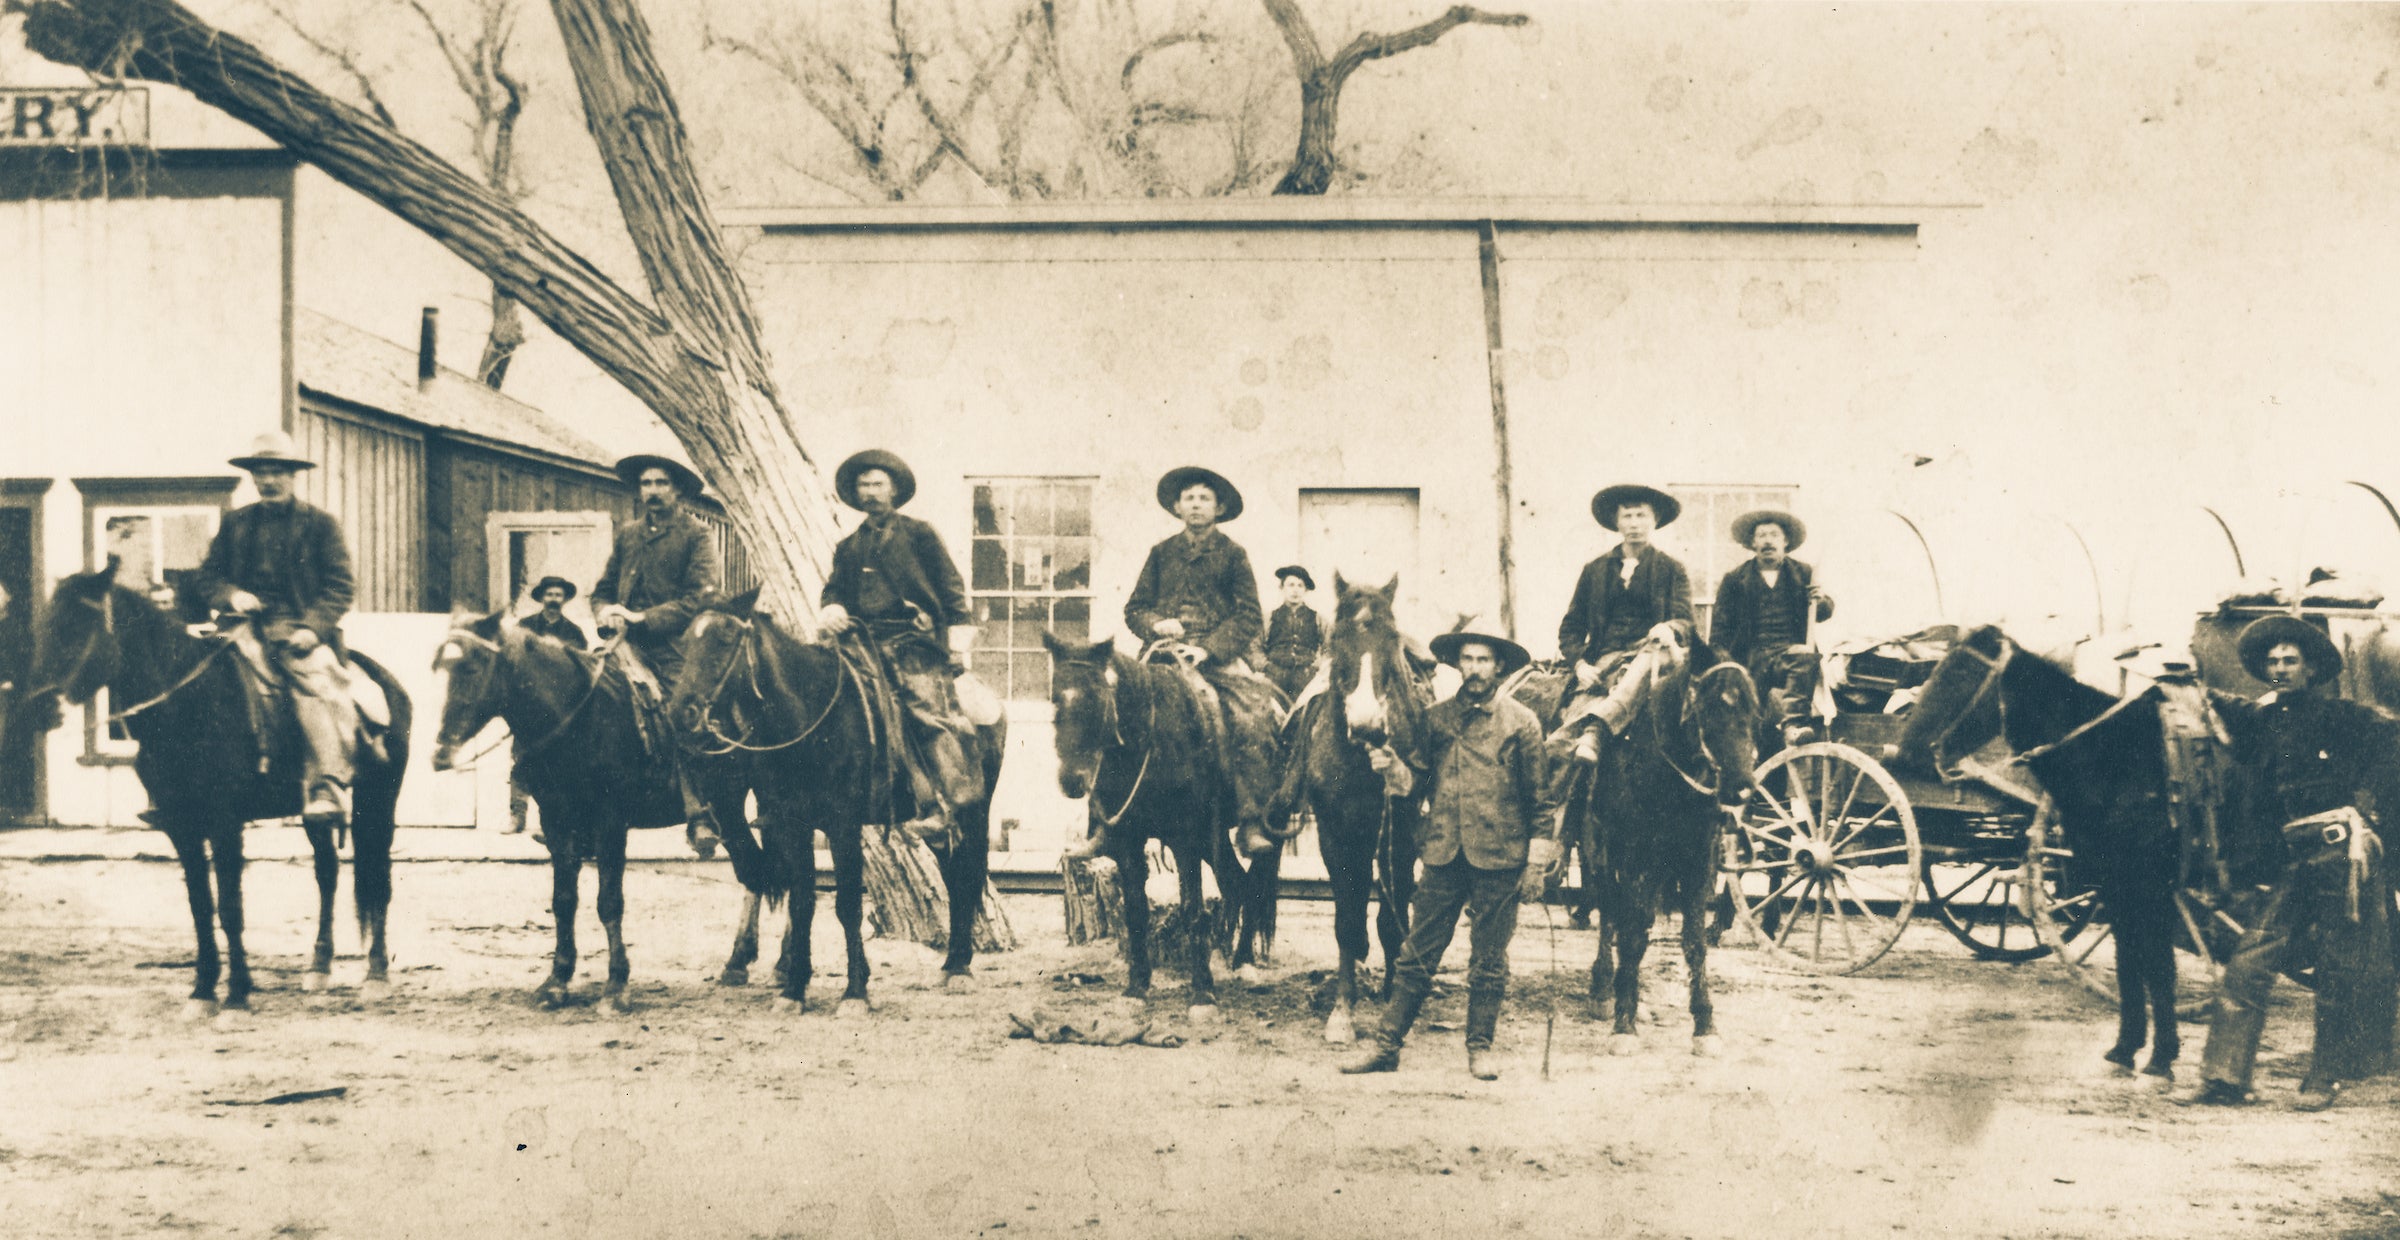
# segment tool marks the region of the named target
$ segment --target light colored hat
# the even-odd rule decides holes
[[[244,470],[255,470],[263,468],[304,469],[317,468],[317,463],[300,455],[291,436],[280,428],[261,433],[254,440],[250,450],[247,454],[230,458],[228,463]]]

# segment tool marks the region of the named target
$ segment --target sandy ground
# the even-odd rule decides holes
[[[455,861],[401,865],[393,933],[397,993],[362,1007],[357,960],[346,953],[329,994],[298,988],[315,899],[305,867],[253,863],[250,940],[262,988],[249,1029],[180,1023],[191,943],[175,868],[154,863],[0,864],[0,1230],[12,1236],[1269,1236],[1807,1236],[2400,1235],[2400,1086],[2372,1082],[2323,1116],[2288,1109],[2307,1046],[2304,1000],[2279,1009],[2260,1077],[2265,1102],[2238,1113],[2185,1108],[2096,1072],[2110,1017],[2046,965],[1975,964],[1936,929],[1919,927],[1866,977],[1819,979],[1786,972],[1738,944],[1715,954],[1723,1055],[1690,1056],[1677,953],[1653,952],[1642,1053],[1614,1058],[1579,1003],[1591,935],[1547,930],[1537,914],[1518,937],[1502,1080],[1482,1085],[1463,1073],[1460,991],[1436,997],[1398,1075],[1342,1078],[1310,1005],[1314,979],[1332,962],[1329,906],[1292,902],[1268,983],[1228,989],[1220,1031],[1191,1030],[1180,978],[1164,976],[1150,1009],[1168,1029],[1201,1036],[1180,1049],[1044,1046],[1005,1038],[1009,1010],[1096,1017],[1115,991],[1059,979],[1084,970],[1123,976],[1108,950],[1066,946],[1054,898],[1008,898],[1021,949],[983,962],[974,992],[943,993],[932,953],[913,945],[872,942],[878,1010],[860,1021],[830,1014],[841,965],[829,901],[820,912],[818,1005],[778,1015],[767,987],[715,987],[738,891],[722,865],[642,864],[628,878],[636,1011],[611,1017],[597,1009],[588,874],[579,1005],[549,1014],[524,1005],[550,950],[545,869]],[[342,1098],[244,1106],[285,1092],[339,1087]],[[1549,1080],[1541,1072],[1547,1012],[1555,1011]]]

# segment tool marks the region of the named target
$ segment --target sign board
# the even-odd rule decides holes
[[[149,91],[139,88],[122,89],[62,87],[58,88],[0,88],[0,146],[82,147],[87,146],[147,146],[149,142]]]

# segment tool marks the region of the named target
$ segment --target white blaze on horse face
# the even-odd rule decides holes
[[[1372,655],[1361,654],[1356,686],[1344,699],[1345,717],[1354,730],[1381,731],[1385,725],[1384,708],[1375,690]]]

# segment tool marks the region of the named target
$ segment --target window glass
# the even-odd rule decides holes
[[[1019,702],[1047,700],[1050,689],[1050,658],[1042,640],[1045,630],[1071,641],[1090,641],[1092,611],[1091,566],[1096,543],[1092,533],[1092,483],[1086,478],[971,479],[975,506],[970,587],[979,634],[975,666],[986,682]]]

